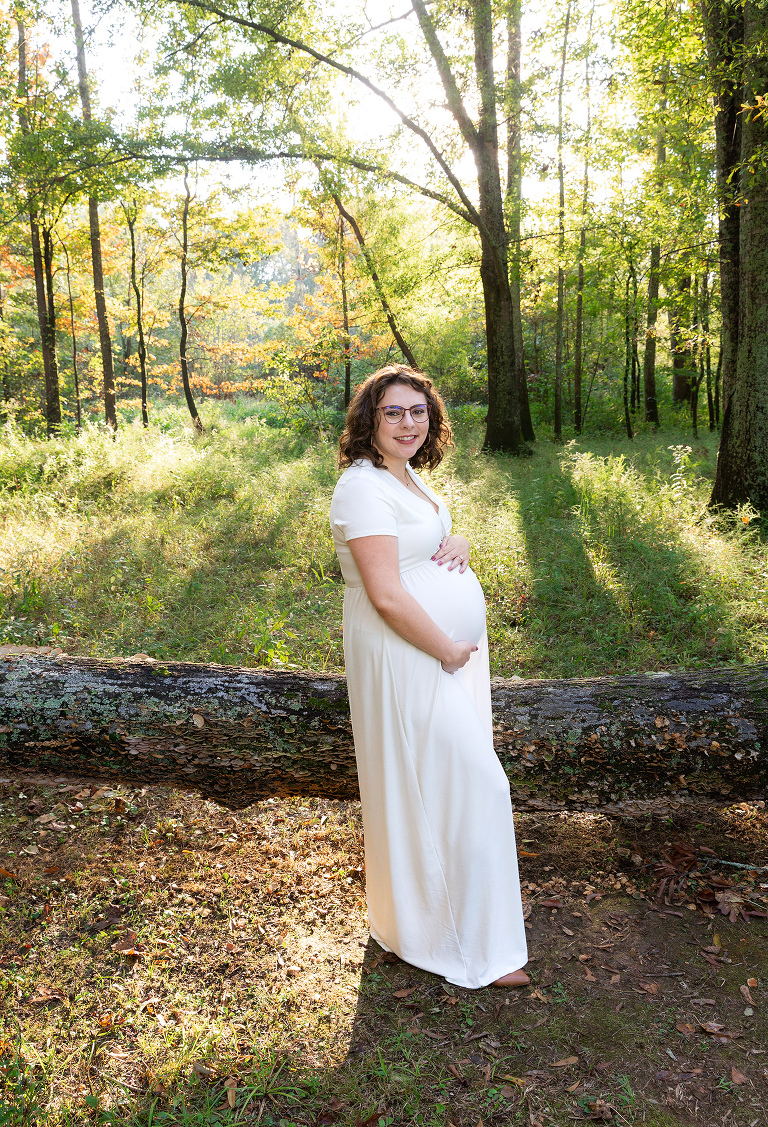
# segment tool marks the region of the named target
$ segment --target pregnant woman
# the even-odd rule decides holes
[[[445,505],[418,477],[412,467],[436,467],[451,436],[441,400],[428,378],[405,366],[390,366],[370,375],[352,398],[340,447],[344,471],[335,489],[329,518],[345,583],[344,650],[364,823],[368,911],[372,938],[407,962],[468,988],[524,985],[530,980],[521,968],[527,960],[509,783],[493,749],[484,595],[470,566],[468,540],[451,534],[451,518]]]

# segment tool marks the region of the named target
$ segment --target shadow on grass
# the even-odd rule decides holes
[[[621,456],[604,458],[584,450],[585,442],[576,450],[563,451],[542,465],[521,468],[509,480],[518,501],[519,521],[534,590],[526,623],[534,647],[546,649],[539,659],[544,673],[558,676],[595,675],[673,667],[711,666],[733,657],[737,644],[728,623],[732,607],[716,576],[708,574],[700,543],[683,533],[669,514],[674,502],[655,468],[639,472]]]

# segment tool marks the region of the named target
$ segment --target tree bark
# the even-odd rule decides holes
[[[181,282],[178,305],[178,317],[180,328],[179,357],[183,389],[186,403],[196,430],[202,434],[203,426],[198,413],[190,385],[187,351],[188,329],[185,306],[188,276],[188,224],[191,195],[188,179],[188,167],[184,165],[184,181],[185,196],[182,210],[181,273]]]
[[[117,429],[116,400],[112,345],[105,296],[98,202],[94,196],[90,196],[88,202],[89,221],[95,305],[98,325],[103,377],[103,398],[106,423],[113,431]],[[78,0],[71,0],[77,55],[78,82],[83,118],[86,125],[93,119],[85,58],[84,39]]]
[[[506,208],[509,245],[509,280],[512,308],[514,355],[517,377],[522,438],[528,442],[536,441],[531,414],[526,374],[521,305],[521,230],[522,208],[522,109],[521,105],[522,79],[522,31],[521,26],[522,0],[507,0],[507,89],[506,94],[507,130],[507,165]]]
[[[354,799],[358,788],[344,677],[159,662],[141,656],[112,662],[36,654],[13,656],[5,646],[0,668],[0,765],[193,788],[232,808],[242,808],[261,798],[276,795],[314,795]],[[726,669],[677,674],[663,673],[571,681],[493,681],[492,689],[496,750],[516,793],[542,803],[570,801],[590,804],[684,792],[749,798],[765,790],[768,772],[768,665],[744,670]]]
[[[716,474],[710,504],[734,508],[747,503],[762,511],[768,510],[768,311],[768,171],[764,159],[768,138],[768,123],[758,102],[768,88],[768,55],[765,51],[765,16],[762,6],[747,0],[740,6],[714,2],[704,7],[708,49],[718,97],[718,120],[732,114],[740,124],[740,152],[734,149],[733,138],[721,137],[723,122],[718,123],[716,155],[722,197],[720,233],[723,384],[723,422]]]

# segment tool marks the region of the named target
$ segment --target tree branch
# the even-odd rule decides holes
[[[303,53],[358,81],[388,106],[408,129],[423,141],[451,184],[474,225],[481,225],[480,217],[460,182],[427,132],[399,108],[389,96],[360,72],[320,52],[299,40],[286,36],[264,24],[236,15],[204,0],[172,0],[176,4],[190,6],[234,23],[240,26],[267,36],[276,42]]]

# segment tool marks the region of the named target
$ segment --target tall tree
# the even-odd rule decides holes
[[[568,0],[565,16],[557,99],[558,113],[557,139],[559,204],[558,209],[558,258],[557,281],[557,302],[555,332],[555,375],[554,398],[554,436],[559,439],[562,435],[562,397],[564,342],[564,306],[565,302],[564,287],[565,274],[564,267],[565,233],[565,178],[563,154],[564,138],[563,101],[568,41],[571,13],[571,0]]]
[[[143,297],[137,274],[136,226],[138,215],[138,207],[135,198],[130,205],[121,204],[129,231],[131,252],[130,283],[135,297],[141,396],[141,405],[142,423],[145,428],[149,426],[148,413],[148,388],[143,309]]]
[[[643,391],[645,420],[655,426],[659,426],[659,419],[656,383],[657,328],[661,266],[661,245],[657,237],[651,244],[647,291],[646,334],[643,369]],[[656,167],[657,195],[660,195],[660,186],[663,167],[666,160],[666,146],[663,120],[658,122],[656,133]],[[666,105],[666,97],[662,95],[661,104],[662,113]],[[662,79],[662,89],[666,88],[666,73]]]
[[[536,440],[531,415],[525,361],[521,300],[521,247],[523,158],[522,153],[522,0],[507,0],[507,62],[506,105],[507,129],[507,177],[505,198],[509,241],[509,276],[512,311],[514,351],[520,407],[521,429],[524,440],[530,442]]]
[[[592,0],[585,54],[585,81],[586,125],[584,141],[584,156],[582,186],[581,225],[579,239],[574,352],[574,427],[576,434],[580,434],[582,429],[583,336],[584,259],[586,250],[587,216],[589,197],[589,168],[592,118],[591,103],[590,57],[592,45],[592,32],[596,0]],[[634,396],[634,342],[631,379],[632,391]]]
[[[474,159],[477,171],[479,204],[478,224],[481,246],[480,271],[484,297],[488,364],[488,410],[484,445],[489,449],[520,450],[522,443],[522,431],[507,253],[507,236],[501,189],[494,61],[493,14],[491,0],[476,0],[470,7],[474,45],[474,67],[479,96],[478,125],[472,121],[434,23],[423,0],[412,0],[425,42],[435,64],[446,96],[448,107]]]
[[[197,410],[189,378],[189,367],[187,347],[188,343],[188,320],[186,310],[186,302],[189,268],[189,219],[191,196],[188,167],[185,163],[183,180],[185,192],[181,218],[180,260],[181,280],[178,303],[178,319],[180,328],[179,351],[179,359],[184,395],[195,429],[201,434],[203,430],[203,426]]]
[[[768,511],[768,261],[768,126],[764,97],[768,87],[768,31],[763,4],[749,0],[701,0],[716,103],[716,151],[720,214],[720,268],[721,290],[723,410],[721,439],[711,503],[732,508],[748,502],[761,511]]]
[[[88,199],[88,206],[95,304],[98,324],[103,377],[103,399],[106,424],[113,430],[117,430],[116,400],[112,344],[106,305],[100,224],[97,198],[91,194]],[[70,0],[76,40],[78,81],[83,120],[88,126],[92,121],[92,110],[85,56],[85,44],[78,0]]]
[[[461,14],[470,18],[474,49],[474,75],[479,101],[478,125],[473,122],[433,19],[423,0],[413,0],[412,6],[445,93],[447,104],[462,138],[472,154],[476,166],[479,204],[475,206],[452,166],[431,135],[359,70],[276,28],[207,0],[172,0],[183,8],[195,8],[226,23],[232,23],[327,65],[358,82],[385,102],[405,127],[422,141],[445,178],[458,201],[429,187],[421,187],[398,172],[388,172],[379,164],[347,157],[338,152],[331,154],[333,160],[349,159],[358,167],[382,173],[444,204],[477,229],[481,247],[480,269],[486,328],[489,402],[485,440],[486,448],[517,452],[523,448],[508,266],[507,241],[500,173],[494,61],[494,30],[491,0],[479,0]],[[244,146],[235,147],[243,154]]]
[[[41,242],[40,202],[33,185],[27,182],[26,191],[35,284],[36,305],[40,335],[45,388],[45,405],[46,427],[48,435],[53,434],[61,424],[61,410],[58,365],[56,346],[56,319],[52,272],[52,229],[44,224],[44,254]],[[26,137],[30,136],[32,129],[28,107],[27,56],[26,31],[21,7],[17,4],[15,15],[17,26],[18,68],[17,90],[18,100],[18,120],[21,133]]]

